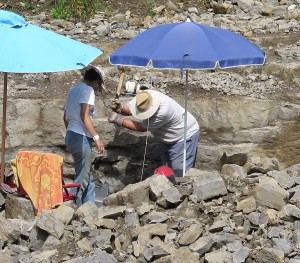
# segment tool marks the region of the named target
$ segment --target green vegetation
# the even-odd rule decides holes
[[[91,18],[95,13],[99,6],[95,0],[57,0],[53,6],[50,11],[52,17],[54,18],[70,20],[72,19],[77,20],[85,20]]]
[[[156,4],[155,0],[147,0],[146,3],[146,4],[148,11],[148,15],[153,17],[155,14],[153,10],[156,6]]]
[[[8,0],[6,3],[6,9],[18,13],[22,13],[23,11],[27,11],[31,13],[31,14],[36,13],[36,14],[45,11],[50,14],[52,18],[69,20],[70,21],[80,21],[89,19],[94,16],[97,11],[102,12],[106,15],[109,15],[113,12],[99,0],[58,0],[46,1],[42,4],[36,1],[23,1],[21,2],[13,0]]]

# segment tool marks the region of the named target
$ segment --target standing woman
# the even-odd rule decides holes
[[[66,145],[73,157],[75,169],[75,173],[74,183],[80,183],[80,188],[77,194],[76,203],[79,206],[88,201],[95,202],[95,188],[94,177],[92,167],[92,144],[94,141],[98,150],[102,155],[105,151],[104,143],[97,132],[92,121],[95,111],[95,93],[101,92],[104,88],[103,72],[100,68],[93,66],[88,66],[85,71],[83,81],[76,84],[72,87],[68,93],[65,106],[64,117],[65,126],[67,130],[65,140]]]

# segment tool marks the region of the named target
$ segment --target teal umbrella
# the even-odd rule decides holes
[[[81,69],[103,53],[102,50],[64,36],[29,23],[22,17],[13,12],[0,10],[0,72],[4,72],[3,110],[2,125],[2,142],[1,165],[1,182],[4,182],[5,155],[6,115],[7,91],[7,73],[31,73],[54,72]]]

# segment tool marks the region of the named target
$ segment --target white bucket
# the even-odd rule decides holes
[[[127,81],[125,84],[125,88],[127,93],[136,93],[140,88],[140,84],[137,83],[132,81]]]

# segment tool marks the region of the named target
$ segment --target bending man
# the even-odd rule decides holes
[[[135,98],[128,103],[118,106],[115,105],[111,108],[115,111],[108,114],[108,121],[124,127],[134,131],[146,132],[148,130],[152,133],[155,138],[160,142],[159,147],[159,154],[162,165],[167,165],[172,168],[176,176],[181,177],[183,176],[183,160],[184,138],[184,117],[185,109],[182,107],[174,100],[168,96],[156,90],[143,90],[138,92]],[[194,167],[195,163],[200,132],[199,124],[192,114],[191,115],[188,111],[187,118],[186,154],[186,171],[190,168]],[[139,121],[124,117],[133,115]]]

